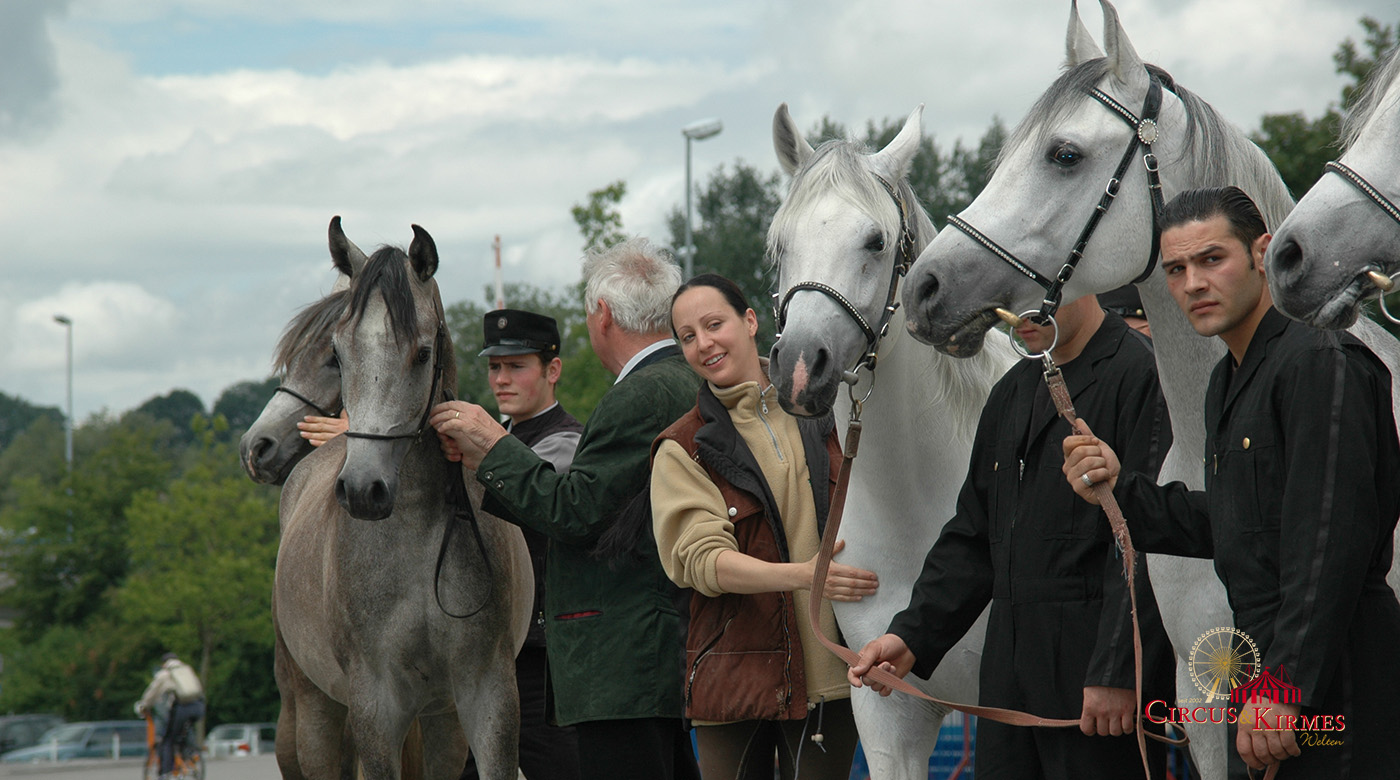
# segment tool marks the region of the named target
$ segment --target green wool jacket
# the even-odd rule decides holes
[[[546,620],[547,652],[555,719],[561,726],[595,720],[682,716],[682,630],[688,616],[679,614],[673,595],[676,589],[664,572],[648,534],[644,561],[610,564],[592,554],[598,539],[628,504],[648,490],[650,448],[655,437],[695,405],[700,380],[674,347],[667,356],[643,363],[605,393],[585,425],[570,470],[561,476],[517,439],[507,436],[492,448],[478,468],[477,479],[486,486],[491,511],[549,537],[546,567]]]

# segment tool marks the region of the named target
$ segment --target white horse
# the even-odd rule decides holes
[[[1121,111],[1089,93],[1099,89],[1130,114],[1141,113],[1154,80],[1161,88],[1161,104],[1155,127],[1141,130],[1160,168],[1161,192],[1166,199],[1187,188],[1234,184],[1253,196],[1269,226],[1277,226],[1293,205],[1284,185],[1264,153],[1200,99],[1139,59],[1111,4],[1103,0],[1105,54],[1100,51],[1072,6],[1067,39],[1067,69],[1041,97],[1003,148],[997,171],[981,195],[960,215],[971,231],[945,230],[917,261],[906,285],[905,305],[918,338],[954,355],[976,352],[996,317],[992,309],[1038,310],[1046,291],[1025,272],[998,258],[988,244],[971,236],[974,230],[1041,276],[1052,280],[1059,273],[1139,127]],[[1121,181],[1116,200],[1083,249],[1083,258],[1063,292],[1064,301],[1136,281],[1152,327],[1161,384],[1171,414],[1174,442],[1161,470],[1161,481],[1181,480],[1196,490],[1203,487],[1204,396],[1211,369],[1225,349],[1217,339],[1198,337],[1169,295],[1162,273],[1148,264],[1154,248],[1154,229],[1147,166],[1139,148]],[[1195,641],[1208,629],[1233,624],[1223,588],[1208,561],[1152,556],[1150,572],[1166,628],[1178,656],[1178,699],[1201,698],[1191,681],[1187,659]],[[1204,778],[1222,778],[1225,772],[1225,728],[1188,725],[1195,760]]]
[[[1334,167],[1308,191],[1276,231],[1265,257],[1267,276],[1276,306],[1287,315],[1321,328],[1348,328],[1387,364],[1392,376],[1392,400],[1398,425],[1400,421],[1400,342],[1367,319],[1357,320],[1363,300],[1378,294],[1380,287],[1372,272],[1387,277],[1400,270],[1400,214],[1394,201],[1400,196],[1400,160],[1394,152],[1400,145],[1400,48],[1396,48],[1373,70],[1359,99],[1346,118],[1342,131],[1345,152]],[[1393,565],[1386,580],[1400,593],[1400,565]],[[1379,197],[1364,193],[1367,186]],[[1400,545],[1395,558],[1400,562]]]
[[[844,431],[852,400],[842,389],[842,372],[854,366],[868,348],[867,328],[878,330],[885,307],[895,299],[901,248],[913,258],[936,233],[905,178],[921,138],[920,108],[911,113],[899,135],[884,149],[871,155],[851,141],[830,141],[813,150],[782,105],[774,118],[774,144],[782,167],[793,177],[788,195],[774,217],[768,236],[769,254],[778,267],[782,334],[771,353],[769,370],[783,407],[799,415],[823,414],[834,408],[838,428]],[[841,562],[878,572],[879,592],[858,603],[834,603],[837,622],[848,645],[857,649],[884,632],[894,614],[905,607],[925,556],[954,510],[955,499],[966,473],[976,421],[992,385],[1015,360],[1010,348],[1000,344],[970,360],[955,360],[911,343],[898,312],[889,318],[889,335],[879,344],[874,393],[864,405],[862,446],[853,468],[841,537],[846,543]],[[908,695],[883,699],[866,688],[852,692],[855,717],[873,778],[923,779],[945,710]],[[986,614],[946,657],[923,688],[941,698],[975,703]],[[870,378],[864,374],[857,397],[865,396]]]

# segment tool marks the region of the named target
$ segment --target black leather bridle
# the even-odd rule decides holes
[[[1047,278],[957,215],[948,216],[948,224],[958,229],[1043,288],[1045,293],[1039,313],[1033,317],[1043,321],[1053,317],[1061,302],[1063,288],[1071,279],[1096,228],[1117,197],[1121,183],[1140,145],[1152,204],[1152,247],[1144,269],[1132,283],[1140,283],[1155,270],[1159,248],[1158,224],[1164,206],[1157,158],[1151,149],[1158,138],[1157,120],[1161,106],[1163,89],[1174,89],[1174,84],[1169,76],[1148,70],[1149,86],[1140,117],[1098,88],[1089,89],[1088,94],[1113,112],[1134,129],[1134,133],[1113,175],[1105,186],[1103,194],[1061,268],[1054,278]]]
[[[297,391],[282,385],[280,385],[274,389],[274,393],[282,393],[287,394],[313,409],[323,417],[331,418],[338,417],[343,406],[339,407],[334,412],[330,412],[306,396]]]
[[[1400,209],[1389,199],[1363,177],[1351,168],[1337,161],[1325,163],[1325,172],[1331,172],[1337,174],[1368,198],[1393,220],[1400,225]]]
[[[874,328],[856,306],[839,291],[821,282],[805,281],[793,285],[783,294],[774,293],[776,322],[780,337],[785,325],[788,307],[794,294],[806,290],[821,293],[837,303],[855,323],[866,337],[866,347],[851,371],[857,371],[863,367],[872,372],[876,363],[879,344],[888,331],[890,320],[899,306],[896,298],[899,279],[907,273],[914,260],[913,253],[914,238],[905,205],[892,185],[882,177],[875,175],[876,179],[893,200],[899,216],[899,239],[890,278],[886,300],[877,324]]]

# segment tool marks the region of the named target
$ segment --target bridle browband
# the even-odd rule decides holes
[[[894,202],[899,218],[899,238],[886,298],[877,326],[873,327],[856,306],[839,291],[824,283],[813,281],[800,282],[788,288],[784,294],[774,293],[775,315],[779,339],[785,326],[788,307],[795,293],[806,290],[821,293],[835,302],[843,309],[866,337],[866,346],[852,371],[862,368],[872,371],[876,365],[879,342],[887,333],[891,318],[899,306],[896,298],[899,279],[905,275],[914,261],[913,252],[914,238],[904,203],[891,184],[879,175],[872,174]]]
[[[1096,228],[1115,200],[1122,182],[1140,145],[1152,204],[1152,246],[1144,270],[1133,280],[1134,284],[1142,282],[1155,270],[1159,248],[1158,224],[1164,207],[1158,161],[1151,147],[1158,138],[1157,121],[1161,105],[1163,88],[1175,89],[1170,76],[1148,69],[1149,86],[1140,117],[1097,87],[1089,89],[1087,93],[1118,116],[1135,131],[1113,175],[1104,188],[1104,192],[1061,268],[1054,278],[1049,278],[1035,270],[959,216],[949,215],[948,224],[958,229],[1043,288],[1046,292],[1037,316],[1042,321],[1052,317],[1060,305],[1064,286],[1070,281]]]
[[[1368,198],[1395,222],[1400,223],[1400,209],[1389,199],[1357,172],[1345,164],[1332,160],[1324,165],[1325,172],[1335,173],[1341,177]]]
[[[340,409],[334,412],[330,412],[306,396],[297,391],[282,385],[280,385],[274,389],[274,393],[284,393],[289,395],[318,412],[323,417],[333,418],[338,417],[340,413]]]

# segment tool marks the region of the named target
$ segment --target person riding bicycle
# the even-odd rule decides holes
[[[189,726],[205,716],[205,699],[202,684],[193,669],[171,651],[162,656],[162,663],[136,706],[138,713],[153,712],[168,704],[169,708],[169,719],[159,744],[160,778],[164,780],[173,772],[175,750],[183,745],[185,734]]]

